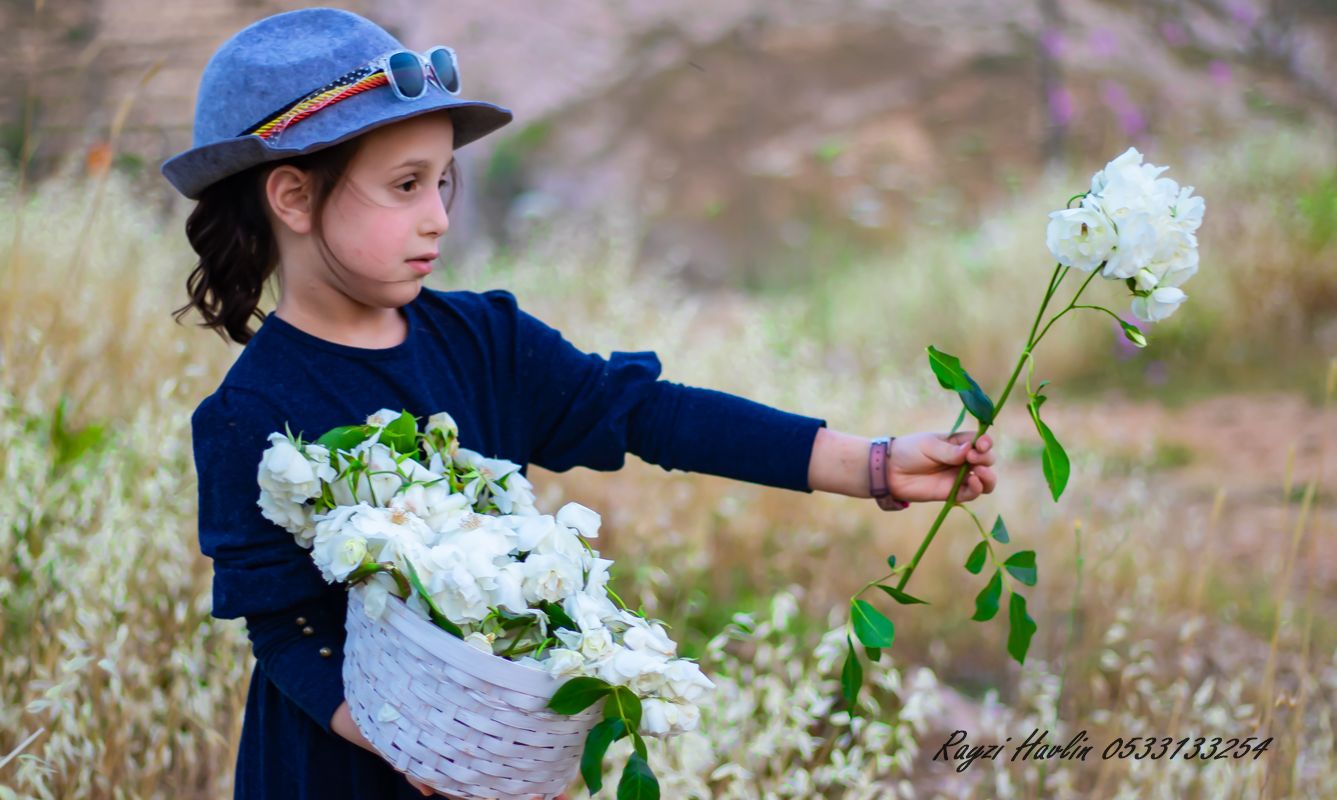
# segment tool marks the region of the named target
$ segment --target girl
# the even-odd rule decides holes
[[[346,10],[311,8],[269,16],[236,33],[210,58],[199,85],[192,148],[165,161],[161,171],[179,191],[198,202],[185,227],[200,262],[187,281],[190,299],[175,315],[196,309],[207,327],[245,346],[219,386],[192,415],[201,550],[214,561],[213,617],[244,618],[255,655],[236,766],[235,798],[402,799],[432,793],[376,755],[349,716],[341,676],[347,592],[324,582],[306,550],[260,513],[255,471],[270,432],[289,429],[309,439],[385,407],[406,409],[420,418],[445,409],[458,423],[463,445],[491,456],[561,472],[577,466],[606,471],[621,468],[627,451],[663,468],[704,472],[791,490],[876,498],[884,509],[946,498],[960,464],[968,460],[973,470],[958,499],[971,500],[996,488],[990,437],[925,433],[876,440],[829,430],[824,419],[785,412],[734,395],[659,380],[661,365],[654,351],[612,352],[610,359],[580,351],[556,330],[521,309],[510,291],[440,291],[425,288],[459,177],[453,151],[509,122],[508,109],[461,97],[456,55],[446,46],[415,54],[377,25]],[[263,286],[276,273],[281,297],[274,312],[258,311]]]

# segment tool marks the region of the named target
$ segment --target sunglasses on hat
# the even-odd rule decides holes
[[[293,101],[242,131],[238,136],[255,135],[272,144],[291,125],[337,102],[367,90],[387,84],[398,98],[407,101],[415,100],[425,95],[428,83],[433,83],[450,95],[459,95],[460,80],[456,54],[450,47],[439,45],[423,53],[401,49],[382,54],[364,65]]]

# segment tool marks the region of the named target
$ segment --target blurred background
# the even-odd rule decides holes
[[[1337,696],[1337,552],[1331,459],[1337,434],[1337,3],[1330,0],[904,1],[595,0],[416,3],[391,0],[333,4],[371,17],[416,50],[449,43],[459,54],[465,94],[513,108],[512,124],[458,153],[465,178],[432,288],[510,291],[585,351],[657,350],[667,379],[732,392],[864,435],[950,429],[960,404],[937,387],[923,354],[929,344],[957,355],[995,399],[1012,371],[1053,267],[1043,241],[1047,214],[1089,186],[1090,174],[1131,145],[1206,200],[1199,273],[1184,286],[1190,300],[1134,349],[1107,315],[1068,315],[1037,351],[1034,381],[1050,380],[1045,418],[1073,459],[1070,487],[1056,504],[1041,477],[1039,439],[1017,398],[990,432],[1000,447],[999,491],[970,505],[986,525],[1004,515],[1016,549],[1037,550],[1040,580],[1027,597],[1039,628],[1024,666],[1006,655],[1006,620],[969,621],[982,580],[961,567],[979,535],[967,514],[952,514],[907,589],[932,605],[887,608],[899,630],[857,718],[835,714],[846,603],[889,552],[909,560],[938,507],[885,515],[867,500],[794,492],[660,469],[632,457],[620,472],[530,473],[550,510],[571,498],[602,512],[618,582],[662,619],[722,687],[699,732],[651,747],[666,797],[1337,797],[1332,714]],[[165,4],[123,0],[13,0],[0,5],[0,195],[0,798],[228,798],[251,654],[242,623],[209,617],[211,566],[198,552],[189,417],[240,351],[170,312],[186,302],[185,279],[195,262],[182,228],[191,206],[158,173],[163,159],[189,146],[196,82],[211,52],[240,28],[271,13],[318,4],[245,0]],[[1260,758],[1078,761],[979,763],[961,774],[932,756],[955,728],[986,745],[1039,728],[1063,744],[1080,730],[1102,745],[1117,736],[1274,738]],[[1082,297],[1131,318],[1123,289],[1097,280]]]

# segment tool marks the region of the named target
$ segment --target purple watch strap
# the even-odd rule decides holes
[[[875,499],[880,508],[891,511],[902,510],[909,505],[908,501],[898,500],[891,496],[887,478],[887,474],[890,446],[893,437],[880,437],[873,440],[871,444],[869,458],[870,493]]]

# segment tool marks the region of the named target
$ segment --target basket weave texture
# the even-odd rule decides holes
[[[601,716],[602,700],[578,715],[556,714],[545,707],[561,682],[546,672],[477,650],[411,611],[402,599],[390,596],[381,620],[370,619],[364,611],[365,583],[349,587],[343,680],[352,718],[379,753],[397,769],[450,796],[475,800],[528,800],[535,797],[551,800],[564,791],[575,777],[586,736]]]

